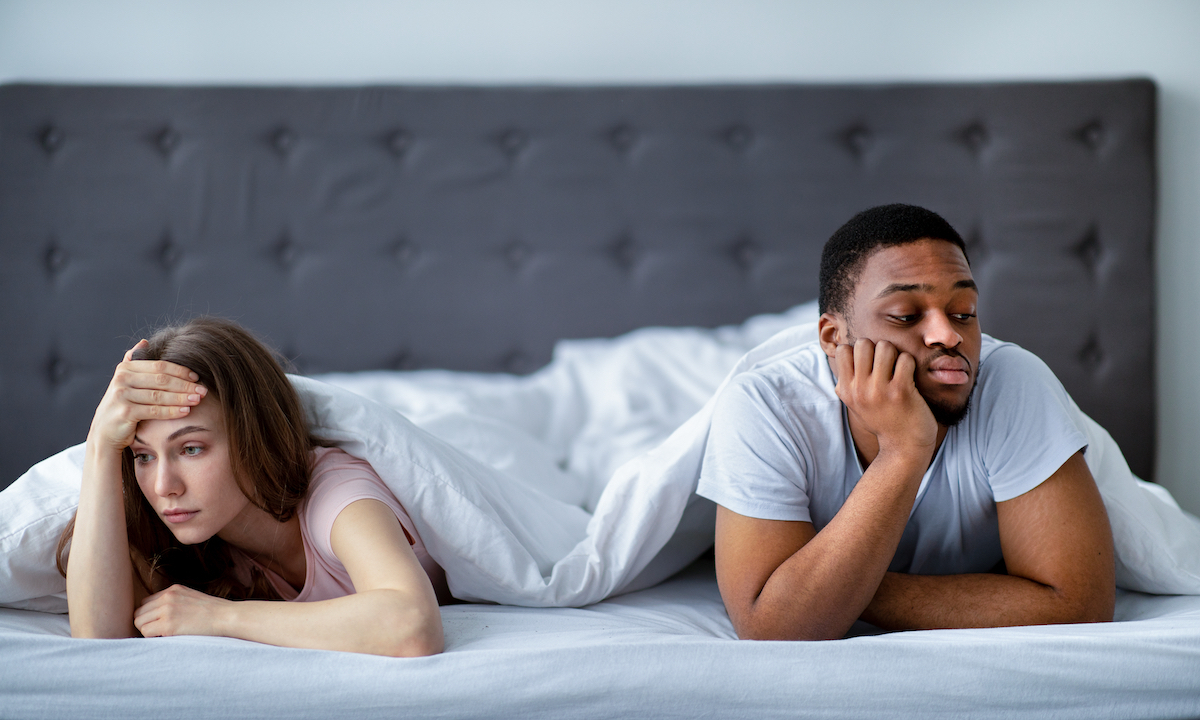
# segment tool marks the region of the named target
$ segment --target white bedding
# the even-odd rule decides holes
[[[686,565],[711,545],[714,505],[694,495],[716,390],[736,373],[790,353],[816,337],[811,303],[783,315],[759,317],[739,326],[715,330],[650,328],[612,339],[561,342],[550,366],[528,377],[426,373],[294,378],[315,432],[371,463],[407,509],[431,556],[445,569],[451,592],[460,599],[542,607],[582,606],[658,582]],[[1177,508],[1166,492],[1134,479],[1110,435],[1075,408],[1089,441],[1086,457],[1106,504],[1114,532],[1118,586],[1148,593],[1200,593],[1200,521]],[[53,567],[53,545],[76,500],[82,451],[81,445],[38,464],[0,496],[0,605],[62,611],[64,583]]]
[[[930,716],[996,718],[1200,718],[1200,597],[1118,593],[1117,623],[980,630],[907,632],[818,643],[736,641],[719,599],[710,558],[704,558],[681,574],[656,587],[578,609],[464,605],[442,608],[448,650],[432,658],[398,659],[271,647],[233,639],[188,637],[142,640],[71,640],[65,616],[0,608],[0,716],[7,718],[296,718],[610,718],[781,717],[846,718]]]
[[[429,372],[325,377],[332,385],[296,378],[320,431],[371,460],[401,497],[434,556],[446,566],[455,595],[527,606],[463,605],[443,608],[448,651],[439,657],[403,660],[278,648],[224,638],[99,641],[71,640],[65,616],[0,607],[0,717],[328,717],[346,713],[361,717],[607,717],[972,715],[982,717],[1200,717],[1200,597],[1118,593],[1117,622],[1095,625],[897,633],[821,643],[735,642],[707,558],[661,585],[640,590],[686,565],[711,543],[711,507],[690,494],[707,423],[703,405],[743,354],[779,329],[814,317],[812,306],[716,331],[650,329],[612,340],[564,342],[550,367],[526,378]],[[1133,478],[1108,435],[1091,423],[1088,457],[1114,523],[1122,584],[1162,592],[1196,591],[1200,523],[1176,507],[1167,495]],[[79,448],[43,462],[0,496],[0,604],[61,611],[61,578],[53,571],[52,546],[71,509]],[[812,329],[799,328],[760,346],[743,364],[788,351]],[[428,434],[415,428],[393,410],[400,409]]]

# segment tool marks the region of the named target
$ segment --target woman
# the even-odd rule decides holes
[[[126,353],[97,409],[88,435],[78,512],[59,545],[59,568],[65,574],[72,635],[78,637],[220,635],[279,645],[400,656],[430,655],[444,649],[438,597],[448,598],[443,573],[428,556],[405,511],[368,464],[311,438],[298,396],[272,353],[236,324],[208,317],[157,332]],[[308,602],[263,602],[282,599]]]

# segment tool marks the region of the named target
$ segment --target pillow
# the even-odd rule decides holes
[[[61,534],[73,516],[78,502],[80,477],[84,456],[84,445],[80,444],[63,451],[35,465],[7,488],[0,492],[0,604],[9,607],[57,613],[67,613],[65,578],[57,572],[55,554]]]

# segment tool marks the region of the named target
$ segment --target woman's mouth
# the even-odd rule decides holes
[[[167,510],[163,512],[163,516],[166,521],[174,524],[186,522],[198,514],[198,510],[194,511],[184,510]]]

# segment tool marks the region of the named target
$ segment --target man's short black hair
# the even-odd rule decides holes
[[[943,218],[936,213],[921,207],[903,204],[890,204],[870,208],[855,215],[832,235],[823,248],[819,277],[819,313],[836,312],[844,315],[849,301],[867,258],[878,248],[907,244],[926,239],[941,240],[955,244],[967,256],[965,244],[958,232]]]

